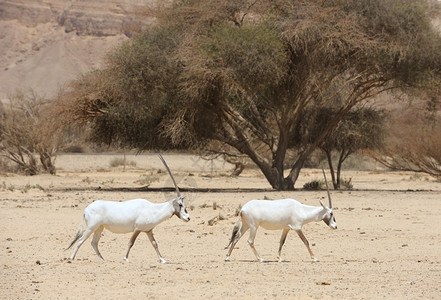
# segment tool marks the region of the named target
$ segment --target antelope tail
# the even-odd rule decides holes
[[[229,248],[232,243],[233,243],[236,238],[240,228],[241,224],[241,218],[239,218],[235,224],[233,228],[233,229],[229,244],[223,249],[225,249]]]
[[[70,244],[65,250],[67,250],[71,248],[79,239],[83,234],[84,233],[83,226],[84,222],[82,221],[78,228],[78,229],[75,236],[73,240]]]

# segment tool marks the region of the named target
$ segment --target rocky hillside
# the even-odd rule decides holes
[[[0,100],[5,99],[19,89],[33,89],[38,95],[50,98],[54,96],[60,87],[80,74],[103,64],[104,54],[118,44],[127,39],[131,32],[152,23],[154,19],[148,10],[159,4],[163,5],[170,0],[0,0]],[[430,3],[438,8],[438,13],[434,17],[434,24],[441,30],[441,14],[438,0],[432,0]]]
[[[156,0],[1,0],[0,5],[0,99],[4,99],[19,89],[32,89],[42,96],[49,97],[54,96],[60,87],[70,80],[76,78],[79,74],[102,65],[105,53],[118,44],[125,40],[130,33],[153,22],[153,18],[148,16],[147,8],[155,5]]]

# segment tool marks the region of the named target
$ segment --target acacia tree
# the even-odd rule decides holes
[[[100,84],[90,89],[90,82],[83,82],[86,90],[94,90],[93,96],[85,92],[74,99],[80,99],[81,107],[93,107],[99,101],[98,117],[91,119],[99,138],[106,137],[143,148],[173,145],[183,147],[204,145],[207,141],[214,140],[229,146],[246,155],[259,167],[273,188],[282,190],[293,189],[300,171],[308,157],[353,107],[387,90],[423,86],[429,77],[438,80],[441,58],[441,38],[432,27],[423,1],[402,0],[361,2],[356,0],[312,1],[277,0],[273,1],[246,0],[176,1],[158,15],[157,24],[124,45],[110,56],[108,65],[101,75]],[[318,109],[329,105],[337,90],[342,98],[341,105],[323,126],[319,134],[309,137]],[[296,150],[296,159],[285,175],[285,160],[288,149]]]
[[[341,189],[341,174],[343,162],[351,155],[356,152],[362,150],[381,151],[384,144],[385,133],[384,114],[380,111],[371,108],[359,107],[346,114],[334,130],[325,137],[319,147],[325,154],[328,162],[334,189]],[[321,127],[328,122],[329,117],[333,115],[335,108],[323,108],[317,115],[315,130],[319,132]],[[335,169],[334,166],[332,156],[333,153],[337,153],[337,164]]]

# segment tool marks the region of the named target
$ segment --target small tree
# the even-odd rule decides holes
[[[369,108],[360,107],[351,111],[342,119],[334,130],[328,135],[325,138],[319,147],[326,155],[333,183],[334,189],[341,189],[341,174],[343,162],[352,154],[360,150],[376,150],[381,149],[384,143],[385,130],[384,117],[382,112]],[[317,126],[321,127],[335,112],[332,112],[336,109],[322,109],[317,115]],[[333,153],[337,153],[337,166],[335,171],[332,156]],[[318,128],[316,132],[320,131]]]
[[[19,92],[12,96],[9,103],[3,104],[0,108],[1,119],[0,120],[0,155],[10,160],[18,165],[21,170],[30,175],[38,174],[40,169],[38,162],[39,161],[43,170],[51,174],[56,174],[54,162],[58,148],[61,142],[60,135],[61,122],[54,116],[50,114],[50,104],[31,90],[29,93]]]

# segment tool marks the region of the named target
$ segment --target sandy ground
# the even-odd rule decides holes
[[[181,187],[228,189],[214,192],[188,192],[187,205],[192,219],[187,224],[175,217],[159,225],[154,231],[162,255],[168,260],[169,264],[160,264],[152,247],[145,235],[140,235],[130,254],[130,263],[123,260],[130,234],[115,234],[105,230],[98,246],[106,261],[99,261],[88,241],[80,248],[75,261],[68,261],[71,251],[65,251],[81,221],[84,208],[96,199],[121,201],[136,198],[145,198],[155,202],[163,202],[172,198],[174,193],[142,190],[148,183],[153,188],[170,187],[171,182],[157,158],[153,155],[127,157],[135,166],[111,168],[109,163],[118,156],[65,155],[57,158],[58,174],[28,177],[4,174],[0,179],[0,299],[116,299],[139,298],[157,299],[201,298],[226,299],[239,297],[250,299],[441,299],[441,184],[428,177],[411,173],[399,173],[371,171],[347,171],[344,176],[353,180],[354,191],[332,192],[338,229],[333,231],[322,222],[307,224],[303,230],[320,262],[312,263],[304,245],[295,233],[290,233],[283,250],[283,262],[277,262],[277,251],[281,232],[259,229],[255,246],[267,263],[257,262],[245,239],[240,240],[229,262],[224,262],[227,244],[235,221],[235,209],[252,199],[292,197],[307,204],[318,205],[318,199],[326,196],[325,191],[305,191],[283,192],[271,191],[269,185],[257,170],[247,170],[240,177],[234,178],[227,176],[232,166],[218,161],[212,164],[187,155],[169,155],[165,156]],[[297,187],[308,181],[321,178],[320,170],[304,169]]]

